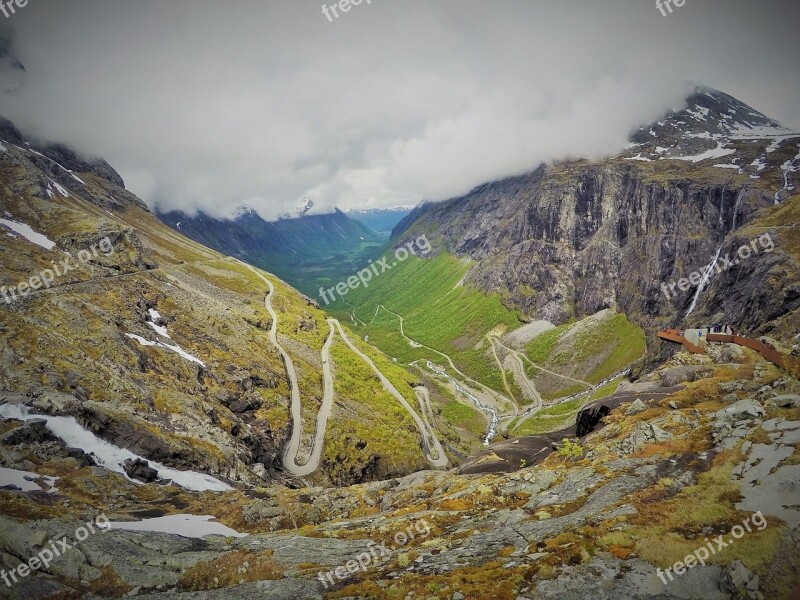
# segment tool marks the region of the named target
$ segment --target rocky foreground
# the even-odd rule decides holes
[[[765,598],[789,598],[800,581],[800,383],[753,355],[737,351],[710,358],[678,354],[671,363],[623,392],[632,397],[638,389],[668,388],[673,392],[650,401],[648,394],[615,407],[602,428],[582,440],[581,458],[554,452],[543,463],[510,473],[459,475],[454,471],[424,471],[402,478],[344,488],[315,487],[293,490],[282,486],[221,492],[191,492],[174,485],[136,484],[119,474],[91,465],[91,459],[49,437],[37,422],[8,421],[1,427],[0,460],[3,466],[51,477],[37,481],[42,490],[0,489],[0,548],[6,571],[15,570],[17,582],[0,587],[0,596],[14,598],[137,597],[208,598],[344,598],[509,599]],[[190,537],[164,533],[119,530],[114,524],[171,515],[212,515],[228,528],[222,536]],[[70,544],[69,550],[23,578],[19,565],[55,546],[60,538]],[[98,523],[82,542],[74,538],[86,522]],[[679,567],[691,554],[705,559],[685,570]]]

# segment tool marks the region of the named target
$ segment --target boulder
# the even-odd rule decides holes
[[[626,454],[633,454],[640,451],[649,444],[667,441],[673,439],[673,435],[652,423],[639,422],[631,435],[620,442],[620,450]]]
[[[627,416],[632,416],[643,412],[647,409],[647,405],[639,398],[638,398],[626,409],[625,414]]]
[[[73,448],[69,447],[65,449],[65,454],[69,457],[74,459],[78,462],[80,467],[97,466],[97,464],[93,457],[80,448]]]
[[[720,445],[725,449],[733,448],[738,442],[749,434],[751,427],[750,422],[755,421],[765,414],[764,408],[756,401],[752,399],[744,399],[716,412],[714,416],[714,421],[712,427],[712,435],[715,443]]]
[[[733,423],[746,420],[751,420],[765,415],[765,411],[761,404],[755,400],[748,398],[737,402],[716,412],[715,415],[715,421],[722,423]]]
[[[736,560],[729,566],[727,570],[720,578],[720,589],[735,595],[737,598],[748,598],[755,599],[764,597],[758,592],[759,583],[758,576],[753,574],[741,561]]]
[[[726,382],[719,385],[719,390],[724,393],[734,393],[732,392],[740,391],[744,389],[744,382],[738,380]]]
[[[34,419],[26,422],[22,425],[4,435],[0,439],[0,443],[10,446],[22,445],[39,444],[49,442],[59,442],[58,438],[47,429],[45,419]]]
[[[766,406],[774,406],[780,408],[796,408],[800,407],[800,395],[796,394],[786,394],[782,395],[776,396],[766,402]]]
[[[255,394],[249,393],[230,404],[230,410],[235,413],[239,414],[258,410],[261,406],[261,401]]]
[[[662,372],[662,385],[665,387],[673,387],[688,382],[692,382],[708,376],[712,373],[712,369],[708,366],[702,365],[690,365],[667,369]]]
[[[770,396],[774,394],[772,387],[768,385],[766,385],[759,388],[756,392],[756,397],[761,400]]]
[[[129,459],[125,461],[123,467],[126,473],[131,478],[146,483],[150,483],[155,482],[158,478],[158,471],[149,466],[149,463],[142,459],[138,458],[134,460]]]

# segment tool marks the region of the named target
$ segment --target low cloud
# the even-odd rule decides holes
[[[598,157],[619,150],[631,128],[658,118],[666,109],[679,105],[692,80],[716,87],[791,125],[800,125],[793,25],[800,11],[794,2],[769,0],[757,4],[743,0],[690,2],[665,19],[651,3],[637,1],[552,3],[441,0],[437,2],[373,0],[329,23],[315,1],[272,2],[241,0],[225,3],[196,0],[59,1],[37,0],[13,17],[17,54],[27,69],[24,85],[0,93],[0,111],[27,131],[67,143],[88,154],[101,155],[120,171],[130,188],[152,206],[228,216],[241,204],[251,205],[268,219],[290,211],[307,196],[315,201],[314,211],[416,203],[422,199],[439,200],[466,192],[482,182],[531,170],[542,162],[577,156]]]

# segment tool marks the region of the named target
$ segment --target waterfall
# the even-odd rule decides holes
[[[741,191],[735,203],[733,211],[731,231],[734,231],[736,228],[736,223],[738,211],[741,202],[744,196],[747,191],[746,187],[741,190]]]
[[[684,318],[687,318],[694,310],[701,294],[709,282],[711,275],[719,259],[723,245],[720,245],[715,255],[704,271],[702,279],[698,286],[691,304]]]
[[[717,250],[714,256],[703,272],[703,276],[701,281],[697,288],[691,304],[684,318],[688,317],[695,309],[701,295],[708,284],[719,259],[724,242]],[[740,191],[733,208],[731,231],[736,230],[738,210],[747,190],[746,186]],[[720,224],[722,221],[721,204],[720,209]]]

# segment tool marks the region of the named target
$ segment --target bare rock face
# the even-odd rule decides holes
[[[639,398],[638,398],[626,409],[625,414],[627,416],[632,416],[643,412],[647,409],[647,405]]]
[[[796,394],[785,394],[776,396],[767,401],[767,405],[782,408],[800,408],[800,395]]]
[[[39,444],[59,440],[46,428],[46,421],[43,419],[35,419],[25,423],[19,427],[0,437],[0,444],[12,446],[21,445]]]
[[[632,434],[627,438],[621,441],[619,445],[620,451],[624,454],[633,454],[640,451],[648,444],[663,442],[672,439],[673,435],[653,423],[638,423]]]
[[[90,173],[106,180],[121,188],[125,187],[124,181],[120,175],[103,159],[88,160],[80,156],[74,151],[67,147],[61,144],[48,144],[40,148],[41,153],[50,159],[73,171],[80,173]]]
[[[230,410],[235,413],[245,413],[255,411],[261,406],[261,402],[257,394],[252,393],[248,393],[230,404]]]
[[[707,377],[714,370],[708,366],[702,365],[690,365],[667,369],[662,372],[662,385],[665,387],[672,387],[687,382],[695,381],[701,378]]]
[[[701,183],[685,180],[655,180],[637,166],[611,161],[601,164],[577,163],[543,167],[531,174],[485,185],[465,197],[418,209],[403,236],[413,237],[415,230],[435,230],[448,251],[478,261],[468,275],[468,282],[487,292],[499,291],[509,302],[529,315],[561,324],[574,314],[587,315],[615,306],[648,332],[682,322],[695,293],[694,289],[667,297],[661,287],[705,267],[720,246],[724,257],[751,240],[730,233],[751,220],[758,210],[772,205],[767,193],[728,186],[724,178]],[[721,273],[706,291],[695,312],[698,323],[704,323],[720,311],[746,331],[757,331],[763,323],[789,313],[800,303],[800,292],[767,275],[792,268],[775,238],[776,250],[757,254],[739,268]]]
[[[796,143],[788,140],[768,152],[769,139],[743,144],[734,141],[732,116],[757,113],[724,94],[703,90],[686,100],[689,107],[632,138],[633,149],[601,162],[574,161],[542,166],[528,174],[482,185],[463,197],[419,206],[393,232],[399,243],[423,232],[435,232],[435,246],[476,261],[465,282],[487,292],[498,292],[506,302],[529,316],[558,324],[614,306],[646,331],[654,343],[656,330],[669,326],[702,326],[721,318],[754,336],[771,332],[770,322],[777,322],[781,336],[795,335],[790,316],[800,305],[797,262],[791,251],[791,230],[755,223],[783,196],[774,190],[783,186],[781,163],[797,155]],[[728,169],[713,167],[718,160],[693,160],[708,149],[722,142],[731,155],[725,159],[747,165],[762,154],[769,165],[748,181],[732,180]],[[718,252],[720,270],[700,295],[688,320],[697,286],[682,290],[668,286],[705,269]],[[695,121],[693,105],[702,105],[707,121]],[[764,117],[761,124],[783,131],[776,122]],[[631,157],[652,150],[651,158]],[[745,245],[751,248],[743,256],[736,254]],[[689,139],[702,142],[693,147]]]

